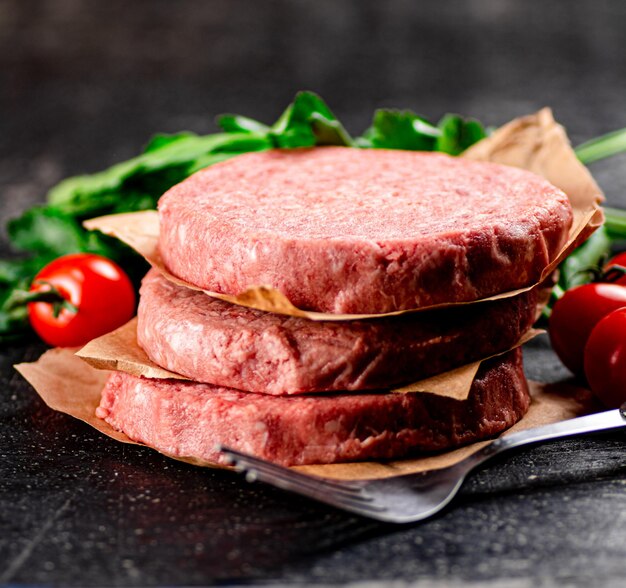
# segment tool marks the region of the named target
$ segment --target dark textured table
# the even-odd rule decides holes
[[[44,198],[46,189],[65,176],[97,170],[136,153],[152,132],[181,130],[210,131],[212,115],[229,110],[271,121],[299,88],[319,91],[354,133],[364,129],[376,105],[408,107],[435,118],[452,109],[495,125],[548,104],[567,126],[575,143],[626,125],[626,6],[618,1],[527,3],[509,1],[421,2],[353,0],[242,1],[138,1],[1,0],[0,7],[0,218],[2,222]],[[118,444],[73,419],[50,411],[12,368],[14,362],[37,359],[44,346],[32,344],[1,350],[0,363],[0,585],[126,586],[273,583],[323,584],[398,581],[424,586],[624,586],[626,574],[626,466],[624,434],[610,434],[549,444],[502,459],[470,479],[453,509],[423,524],[397,528],[361,519],[262,485],[250,485],[234,473],[196,468],[170,460],[148,449]],[[568,377],[543,337],[526,348],[527,372],[534,379],[553,382]],[[626,207],[626,156],[595,165],[593,170],[613,205]]]

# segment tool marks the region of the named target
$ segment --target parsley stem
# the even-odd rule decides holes
[[[626,240],[626,211],[614,208],[603,206],[606,219],[604,225],[609,236],[614,240]]]
[[[576,147],[575,152],[579,160],[583,163],[587,165],[596,161],[610,157],[626,151],[626,128],[624,128],[601,136],[588,141]]]

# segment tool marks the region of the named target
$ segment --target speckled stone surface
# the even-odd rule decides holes
[[[2,222],[44,198],[45,190],[65,175],[94,171],[134,154],[154,131],[211,130],[211,116],[228,110],[271,121],[299,88],[311,88],[321,93],[354,133],[362,131],[376,105],[409,107],[435,118],[449,110],[470,114],[495,125],[548,104],[568,127],[575,143],[626,125],[626,36],[626,9],[618,0],[577,3],[557,1],[540,6],[512,1],[422,2],[356,0],[246,1],[168,2],[164,0],[78,0],[4,0],[0,5],[0,215]],[[358,518],[259,484],[253,486],[234,473],[201,469],[172,461],[147,449],[117,444],[69,417],[51,412],[11,367],[16,361],[36,359],[44,347],[34,344],[0,351],[0,585],[111,586],[187,586],[213,584],[324,585],[452,587],[623,586],[626,570],[626,466],[624,434],[611,434],[553,443],[504,458],[469,479],[454,507],[429,522],[399,528]],[[568,377],[543,336],[526,347],[527,373],[536,380],[555,381]],[[592,166],[612,205],[626,206],[626,155]]]

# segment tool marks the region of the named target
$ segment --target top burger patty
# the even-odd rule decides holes
[[[159,202],[161,229],[160,252],[168,268],[178,276],[202,288],[234,294],[252,285],[269,285],[281,291],[298,307],[329,312],[378,313],[470,300],[521,287],[535,281],[566,240],[573,216],[566,195],[543,179],[524,170],[430,153],[328,147],[246,154],[201,171],[168,191]]]

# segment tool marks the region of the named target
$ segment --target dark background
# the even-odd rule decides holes
[[[496,125],[549,104],[575,144],[626,125],[626,4],[618,0],[552,1],[472,0],[468,1],[350,0],[0,0],[0,223],[43,199],[48,188],[67,175],[96,171],[136,154],[153,132],[214,131],[213,116],[234,111],[272,123],[299,89],[317,90],[354,135],[365,129],[376,106],[411,108],[435,120],[450,110]],[[142,585],[277,582],[326,584],[395,579],[427,586],[622,585],[626,567],[626,467],[622,434],[565,442],[531,450],[491,467],[470,481],[456,509],[423,525],[399,529],[367,522],[262,486],[248,486],[234,474],[201,470],[173,462],[145,450],[117,445],[64,416],[51,413],[11,369],[14,361],[35,359],[43,347],[33,346],[3,350],[0,360],[0,583],[71,585]],[[612,205],[626,207],[626,155],[592,166]],[[526,352],[529,376],[545,380],[567,378],[543,338]]]
[[[48,187],[67,175],[96,171],[136,154],[152,133],[190,129],[201,133],[214,130],[214,115],[233,111],[272,123],[300,88],[320,92],[353,134],[367,127],[376,106],[410,108],[435,120],[448,110],[474,116],[494,126],[549,104],[567,127],[575,144],[626,125],[626,5],[618,0],[569,1],[455,0],[446,1],[374,0],[132,0],[0,0],[0,199],[12,212],[42,199]],[[599,174],[599,178],[611,199],[619,200],[626,191],[626,174]]]

